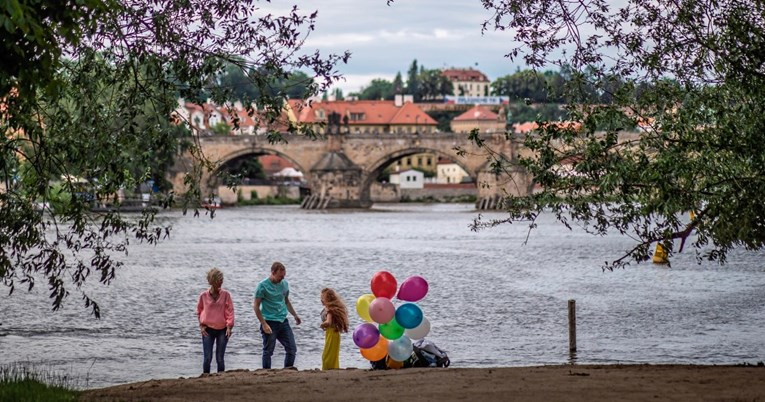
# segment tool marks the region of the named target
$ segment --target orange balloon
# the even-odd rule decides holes
[[[389,369],[400,369],[404,367],[404,362],[399,361],[392,359],[389,355],[386,359],[386,364]]]
[[[385,358],[388,352],[388,340],[381,336],[378,341],[376,345],[370,348],[360,349],[360,351],[363,357],[370,361],[377,361]]]

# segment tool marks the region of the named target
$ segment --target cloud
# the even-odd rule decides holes
[[[375,35],[356,33],[341,33],[337,34],[331,34],[318,36],[312,35],[305,41],[304,46],[309,47],[315,47],[319,48],[326,47],[332,47],[334,48],[352,46],[360,44],[373,42],[375,38]]]
[[[395,73],[391,74],[386,72],[382,73],[355,74],[345,74],[344,79],[334,85],[334,87],[342,89],[345,96],[353,92],[359,92],[364,87],[368,86],[373,81],[371,80],[381,78],[392,82],[395,77]]]
[[[419,31],[409,28],[403,28],[395,31],[385,30],[381,30],[374,32],[347,32],[336,34],[321,34],[313,33],[305,42],[305,47],[315,47],[320,48],[324,47],[337,48],[355,46],[363,44],[367,44],[371,46],[383,46],[386,44],[398,43],[396,44],[407,43],[414,41],[459,41],[468,36],[464,30],[452,30],[445,28],[437,28],[427,31]]]
[[[503,57],[512,48],[512,37],[506,32],[481,32],[481,24],[492,16],[478,0],[398,0],[388,7],[386,0],[304,0],[298,9],[306,13],[319,10],[315,30],[310,33],[303,48],[307,53],[318,49],[322,54],[351,52],[349,63],[336,66],[338,71],[346,77],[346,81],[337,84],[345,93],[356,92],[375,78],[384,78],[391,81],[398,71],[404,75],[414,59],[424,68],[470,67],[479,69],[491,79],[512,73],[519,65]],[[279,10],[273,3],[265,3],[264,11],[279,13],[288,9]]]

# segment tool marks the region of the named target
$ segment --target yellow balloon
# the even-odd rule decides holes
[[[359,316],[365,321],[371,323],[375,323],[370,316],[369,311],[369,305],[376,297],[372,294],[364,294],[357,299],[356,306],[356,310]]]

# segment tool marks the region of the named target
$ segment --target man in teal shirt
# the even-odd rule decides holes
[[[287,318],[287,312],[293,315],[297,325],[301,325],[301,320],[293,308],[289,299],[289,284],[284,278],[286,274],[286,267],[280,262],[273,262],[271,269],[271,275],[259,283],[254,293],[254,310],[261,325],[260,330],[263,341],[262,368],[271,369],[271,360],[277,339],[285,349],[285,358],[284,367],[294,367],[294,363],[297,349],[293,333]]]

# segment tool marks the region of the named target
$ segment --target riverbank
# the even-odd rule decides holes
[[[240,370],[191,378],[154,380],[86,391],[81,397],[86,401],[205,401],[209,400],[242,401],[355,401],[492,401],[604,401],[608,400],[631,401],[759,401],[765,399],[765,367],[758,366],[639,365],[562,365],[552,366],[496,368],[451,368],[445,369],[427,368],[381,371],[347,369],[322,372],[318,370]]]

